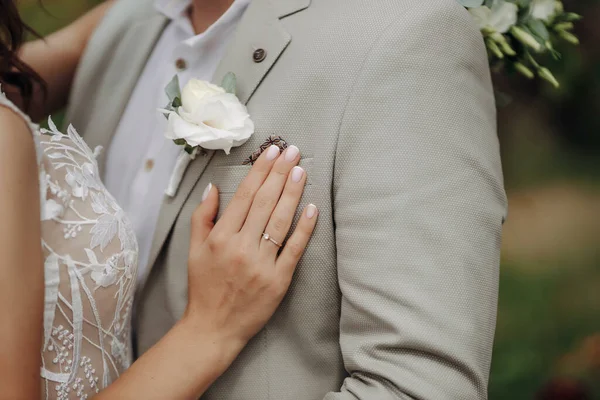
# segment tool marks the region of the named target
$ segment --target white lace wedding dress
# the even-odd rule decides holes
[[[42,243],[45,260],[45,299],[43,343],[41,354],[42,399],[88,399],[115,380],[131,363],[130,323],[137,265],[138,249],[133,230],[123,211],[108,192],[100,180],[95,155],[73,128],[69,127],[66,135],[59,132],[49,119],[50,130],[41,129],[36,125],[4,96],[0,89],[0,106],[8,107],[23,117],[35,137],[38,155],[42,218]]]

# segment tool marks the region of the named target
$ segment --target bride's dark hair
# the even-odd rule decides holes
[[[21,18],[17,7],[14,0],[0,0],[0,84],[17,90],[21,95],[25,104],[29,102],[37,85],[43,89],[45,87],[44,82],[40,76],[29,66],[19,59],[18,54],[19,49],[25,39],[25,36],[28,32],[36,36],[38,36]]]

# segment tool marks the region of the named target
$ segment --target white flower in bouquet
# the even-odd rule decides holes
[[[491,33],[495,32],[502,33],[506,33],[511,27],[517,23],[518,9],[516,4],[507,2],[503,0],[496,0],[490,8],[486,6],[481,6],[469,9],[469,11],[481,30]]]
[[[517,72],[529,79],[540,78],[559,88],[559,82],[548,68],[541,65],[546,55],[550,55],[556,60],[561,60],[561,54],[556,50],[555,45],[558,41],[564,41],[574,45],[579,44],[579,40],[573,32],[574,22],[579,21],[582,17],[574,12],[566,12],[561,0],[456,0],[467,9],[479,26],[487,48],[491,66],[497,71],[504,70]]]
[[[549,21],[553,17],[556,12],[557,2],[556,0],[532,0],[531,9],[531,14],[533,18],[539,19],[545,21]]]

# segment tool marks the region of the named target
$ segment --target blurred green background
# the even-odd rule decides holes
[[[558,91],[543,83],[528,81],[521,77],[496,75],[494,79],[497,89],[511,98],[510,103],[499,110],[499,135],[502,147],[505,178],[509,199],[509,217],[504,229],[498,321],[490,383],[490,399],[541,399],[570,400],[600,399],[600,23],[600,0],[563,1],[566,9],[584,15],[576,31],[582,42],[578,48],[562,49],[563,61],[550,65],[563,85]],[[20,4],[25,20],[41,34],[45,35],[65,25],[98,2],[91,0],[43,0],[42,5],[36,0],[21,0]]]

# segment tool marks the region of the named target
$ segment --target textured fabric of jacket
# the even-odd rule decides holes
[[[213,79],[216,84],[230,70],[238,76],[238,96],[246,103],[257,130],[253,138],[229,154],[210,152],[191,163],[176,197],[164,199],[150,259],[152,268],[144,286],[139,289],[135,325],[139,352],[149,349],[181,318],[187,302],[187,261],[191,215],[209,181],[220,189],[222,211],[250,167],[242,164],[270,135],[279,135],[302,150],[302,165],[309,176],[302,204],[315,203],[320,209],[318,226],[294,277],[289,293],[267,326],[251,341],[231,367],[202,398],[208,400],[287,400],[486,399],[496,315],[501,228],[506,206],[495,121],[495,105],[485,50],[480,33],[468,14],[455,0],[252,0]],[[76,77],[67,118],[83,133],[90,146],[108,145],[142,68],[167,21],[152,8],[152,0],[119,0],[107,16],[91,40]],[[266,59],[256,63],[252,55],[257,48],[266,50]]]

